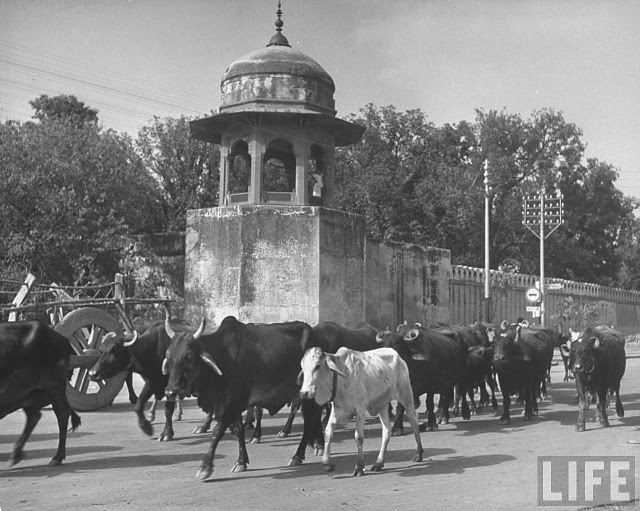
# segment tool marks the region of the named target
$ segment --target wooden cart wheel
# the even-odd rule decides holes
[[[86,307],[71,311],[55,326],[55,330],[68,338],[73,348],[79,356],[73,357],[70,366],[74,371],[67,387],[67,398],[72,408],[78,411],[87,411],[96,410],[110,404],[119,393],[124,383],[126,376],[126,370],[109,379],[95,382],[89,379],[88,371],[96,360],[95,356],[83,355],[83,350],[91,348],[98,350],[106,334],[110,332],[122,333],[122,327],[116,319],[104,310],[90,307]]]

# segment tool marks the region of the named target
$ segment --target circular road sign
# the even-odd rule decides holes
[[[531,287],[526,290],[526,298],[529,302],[534,303],[539,301],[541,297],[541,294],[539,289],[534,287]]]

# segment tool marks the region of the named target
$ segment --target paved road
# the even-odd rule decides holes
[[[275,435],[285,420],[286,409],[273,418],[266,417],[263,444],[249,446],[250,466],[246,473],[229,473],[237,455],[237,442],[228,434],[219,445],[213,476],[204,483],[193,479],[201,458],[207,448],[209,436],[190,434],[202,416],[192,400],[186,403],[184,420],[175,424],[176,440],[162,444],[140,433],[123,390],[112,407],[100,411],[82,413],[82,428],[69,436],[66,462],[59,468],[45,467],[55,450],[57,435],[53,412],[47,410],[26,448],[28,458],[12,469],[0,468],[0,511],[31,510],[216,510],[284,510],[315,509],[384,510],[465,509],[480,510],[537,508],[537,457],[543,455],[639,455],[640,447],[627,442],[640,439],[640,359],[630,357],[621,390],[626,413],[622,420],[613,415],[608,430],[588,422],[586,433],[573,432],[577,414],[574,382],[563,383],[561,366],[553,366],[550,397],[540,405],[540,416],[528,424],[516,412],[509,427],[497,425],[498,412],[488,411],[465,422],[457,418],[434,433],[422,433],[426,462],[413,464],[413,435],[392,438],[385,471],[352,479],[355,445],[352,426],[336,432],[335,450],[337,470],[333,477],[326,476],[318,458],[308,449],[305,465],[293,469],[287,466],[301,434],[301,419],[297,419],[291,439],[277,439]],[[0,421],[0,466],[5,467],[11,448],[23,426],[24,414],[18,412]],[[376,418],[367,419],[365,446],[367,467],[374,462],[379,447],[380,428]],[[156,434],[160,429],[160,419],[155,420]]]

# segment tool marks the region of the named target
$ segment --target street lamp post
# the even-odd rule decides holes
[[[484,289],[485,309],[485,321],[490,322],[491,305],[490,304],[490,249],[489,245],[490,239],[489,223],[490,219],[490,190],[489,183],[488,160],[485,159],[484,164],[485,203],[485,273]]]

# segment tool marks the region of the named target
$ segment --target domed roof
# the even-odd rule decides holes
[[[222,78],[222,85],[228,80],[244,75],[257,74],[287,74],[316,79],[325,82],[335,90],[335,86],[332,78],[315,60],[299,51],[285,45],[272,45],[252,52],[234,61],[226,70]]]
[[[280,5],[278,5],[276,25],[276,33],[265,48],[259,49],[239,58],[229,66],[223,75],[221,82],[222,98],[220,112],[260,111],[315,112],[336,116],[334,97],[335,85],[332,78],[314,59],[291,47],[283,34]]]

